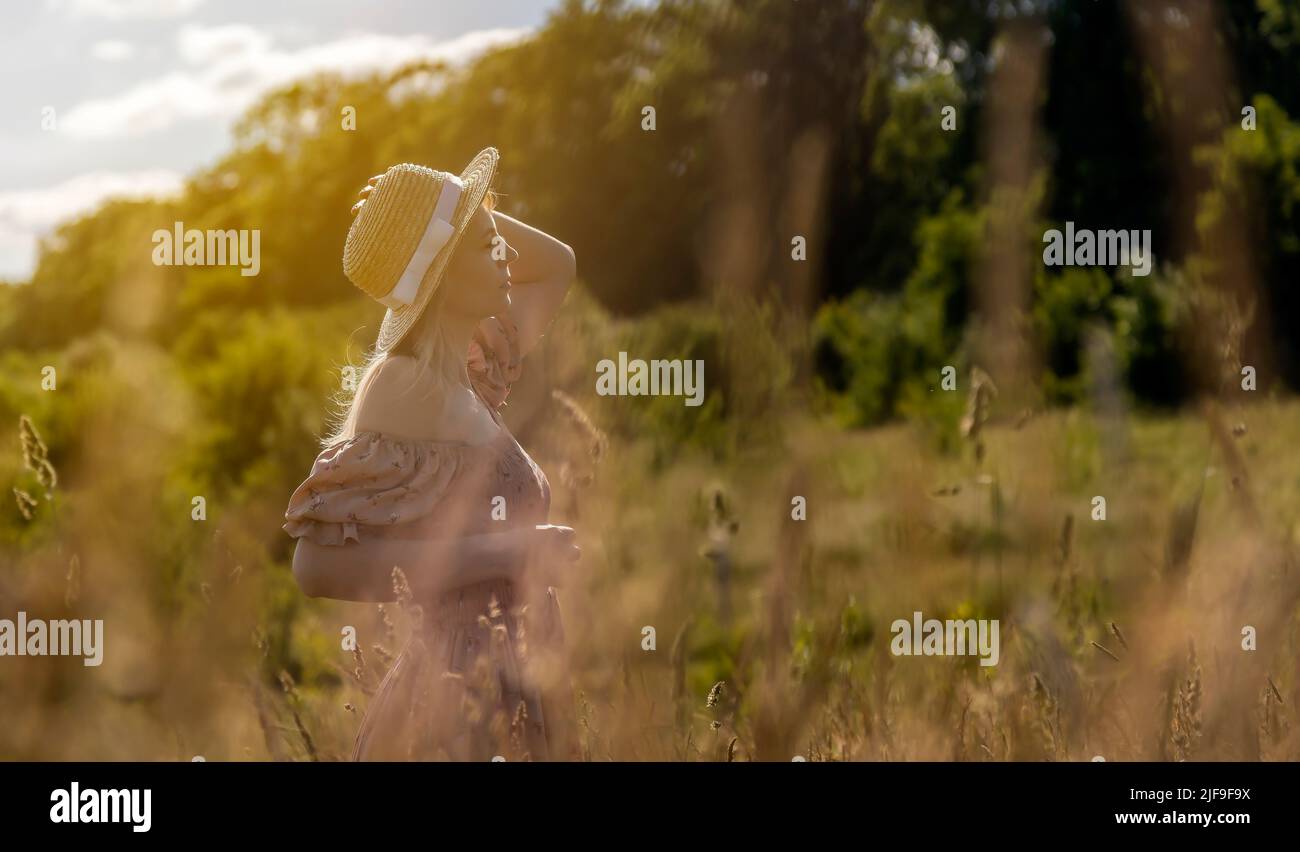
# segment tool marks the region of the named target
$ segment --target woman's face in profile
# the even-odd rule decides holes
[[[445,310],[476,320],[504,312],[510,305],[510,278],[508,264],[517,258],[518,254],[497,231],[492,213],[486,206],[480,206],[471,219],[448,265],[445,282],[447,289]]]

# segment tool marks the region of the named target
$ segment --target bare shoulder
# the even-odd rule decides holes
[[[379,365],[370,380],[357,410],[356,431],[374,431],[404,437],[430,439],[440,438],[436,415],[441,406],[437,390],[427,376],[420,375],[419,366],[413,358],[403,355],[390,355]]]
[[[474,415],[474,401],[455,389],[440,387],[427,370],[422,371],[414,358],[404,355],[394,355],[388,357],[377,369],[370,381],[357,413],[356,431],[374,431],[401,437],[467,443],[479,443],[477,427],[481,422]]]

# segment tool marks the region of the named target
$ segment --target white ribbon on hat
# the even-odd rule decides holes
[[[414,303],[422,279],[438,253],[456,232],[451,220],[464,187],[460,177],[448,173],[444,179],[434,211],[414,252],[398,281],[390,293],[378,300],[390,308],[396,310]]]

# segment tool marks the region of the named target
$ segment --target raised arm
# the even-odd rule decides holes
[[[510,266],[512,288],[510,313],[519,333],[520,356],[525,355],[535,347],[555,317],[576,274],[576,260],[573,250],[560,240],[499,211],[492,211],[498,232],[520,255]]]
[[[576,274],[576,257],[571,247],[550,235],[502,212],[494,210],[493,215],[498,232],[520,256],[510,264],[512,290],[510,315],[517,328],[521,359],[535,347],[553,320]],[[382,174],[370,177],[368,185],[358,192],[361,199],[352,208],[351,213],[356,216]]]

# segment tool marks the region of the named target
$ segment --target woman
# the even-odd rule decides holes
[[[362,290],[389,308],[345,416],[289,502],[284,530],[298,539],[292,569],[307,595],[355,601],[385,601],[410,594],[414,624],[410,638],[371,700],[356,738],[353,759],[573,759],[573,712],[555,589],[579,553],[572,528],[547,524],[551,489],[544,474],[514,439],[498,414],[526,356],[549,325],[575,275],[574,255],[565,244],[492,208],[498,152],[489,147],[458,176],[408,164],[394,166],[364,189],[344,249],[344,273]]]

